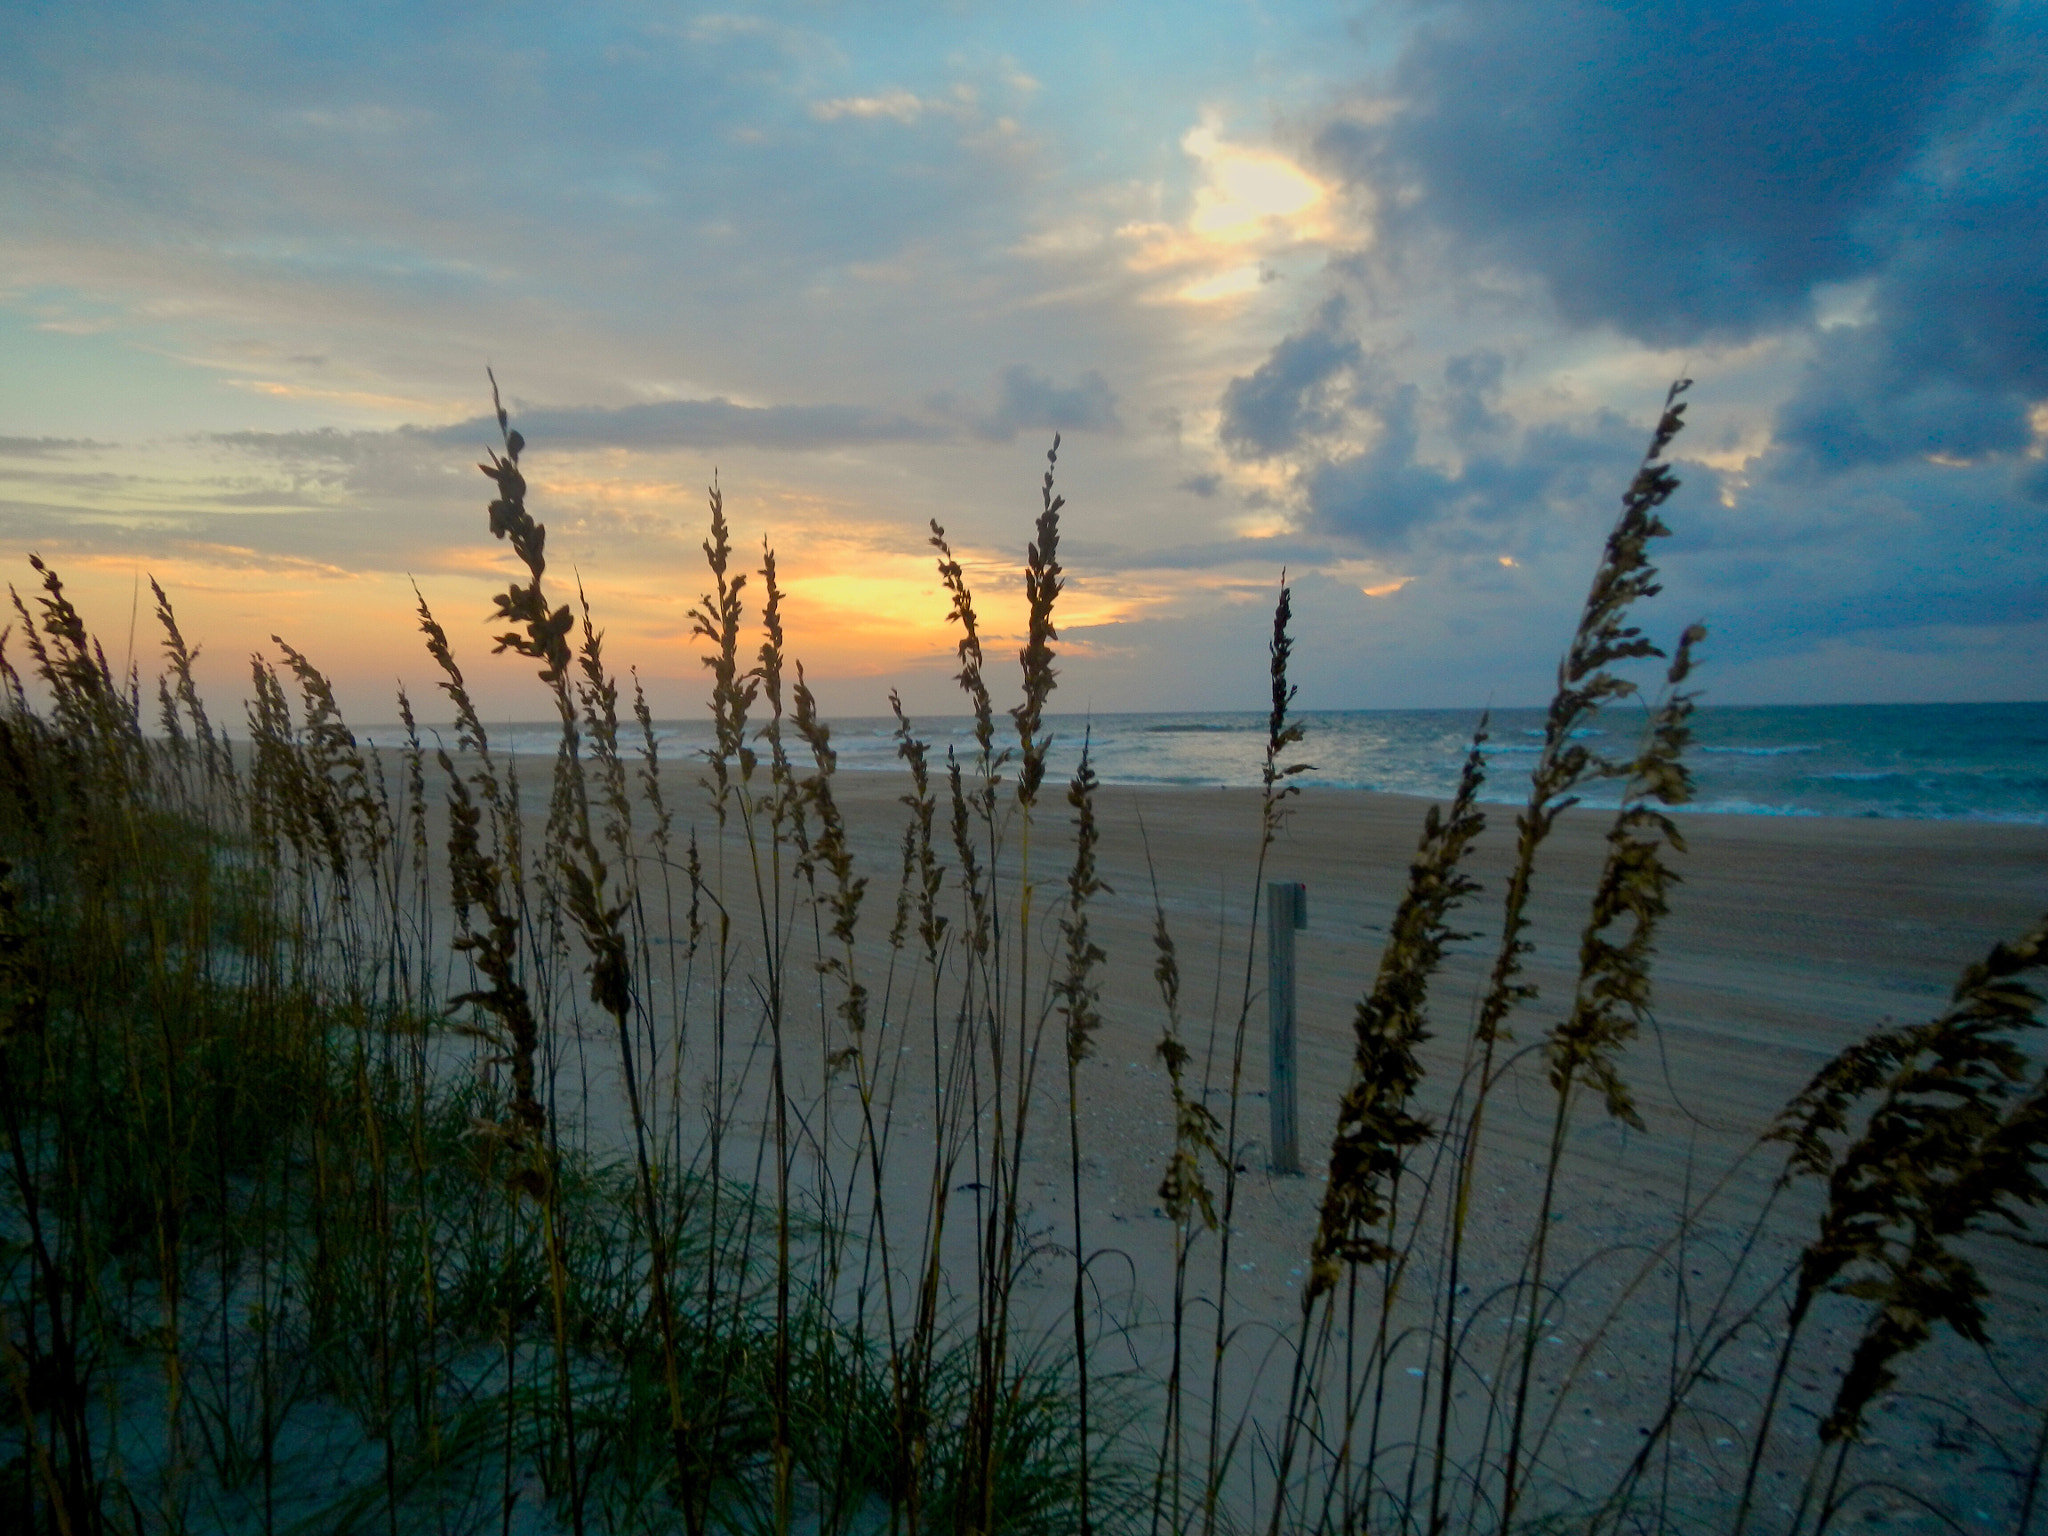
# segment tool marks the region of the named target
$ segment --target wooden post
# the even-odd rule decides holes
[[[1293,1176],[1301,1173],[1298,1143],[1296,1028],[1297,996],[1294,932],[1307,926],[1306,886],[1297,882],[1269,882],[1267,889],[1269,997],[1269,1103],[1271,1127],[1271,1165],[1273,1172]]]

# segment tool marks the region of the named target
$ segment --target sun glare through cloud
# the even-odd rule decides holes
[[[1277,151],[1227,141],[1221,120],[1211,115],[1180,136],[1179,149],[1192,164],[1194,180],[1188,211],[1180,222],[1133,222],[1117,232],[1130,248],[1129,267],[1159,282],[1157,296],[1189,304],[1206,304],[1250,295],[1279,275],[1272,263],[1282,258],[1310,256],[1337,237],[1329,189],[1306,169]]]
[[[0,516],[50,558],[129,572],[231,563],[464,583],[511,557],[479,530],[488,364],[527,430],[540,517],[651,638],[667,623],[651,572],[695,595],[705,484],[732,476],[736,527],[771,526],[800,501],[834,564],[804,570],[821,689],[913,656],[941,679],[950,644],[922,530],[935,517],[995,562],[1023,552],[1014,516],[1056,431],[1071,515],[1098,697],[1193,696],[1208,676],[1183,664],[1211,574],[1277,563],[1349,595],[1330,621],[1416,645],[1444,692],[1495,691],[1480,639],[1423,642],[1421,591],[1514,618],[1535,655],[1644,410],[1678,372],[1698,376],[1675,525],[1701,545],[1667,582],[1721,633],[1758,637],[1722,652],[1719,688],[1783,690],[1797,654],[1861,657],[1856,672],[1955,697],[2032,690],[2048,663],[2037,520],[2048,499],[2048,374],[2027,278],[2043,247],[2037,69],[1991,63],[2036,58],[2021,18],[1842,24],[1856,76],[1767,16],[1694,34],[1653,16],[1619,44],[1591,11],[1551,17],[1459,2],[1453,27],[1374,5],[1351,27],[1292,4],[1166,28],[1134,7],[1092,9],[1078,49],[994,13],[878,30],[805,6],[649,18],[600,3],[573,29],[536,12],[524,53],[493,55],[481,97],[463,31],[423,14],[349,27],[350,49],[313,47],[321,6],[293,33],[248,31],[202,2],[176,37],[143,20],[97,43],[57,12],[29,21],[0,178]],[[1690,64],[1672,90],[1741,88],[1754,110],[1712,142],[1627,62],[1681,40]],[[1386,675],[1331,661],[1332,697],[1370,701]],[[1957,640],[1965,619],[2006,637],[2006,665]],[[343,665],[342,685],[376,697],[384,678]]]

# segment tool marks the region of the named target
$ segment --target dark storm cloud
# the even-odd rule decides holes
[[[1101,374],[1092,370],[1063,386],[1019,363],[1005,368],[999,378],[997,403],[991,413],[976,427],[981,436],[996,441],[1011,441],[1019,431],[1076,431],[1117,432],[1122,426],[1116,410],[1116,397]]]
[[[1732,507],[1696,494],[1671,519],[1676,533],[1659,557],[1668,587],[1664,607],[1708,622],[1718,654],[1729,660],[1784,651],[1817,639],[1872,633],[1891,646],[1945,627],[2007,629],[2040,623],[2048,557],[2039,536],[2040,512],[2011,496],[2009,467],[1994,463],[1954,466],[1921,461],[1843,470],[1817,499],[1811,479],[1799,465],[1781,462],[1735,482]],[[1683,478],[1709,485],[1714,475],[1701,466],[1686,465]]]
[[[1411,384],[1385,391],[1374,402],[1381,429],[1370,449],[1320,460],[1301,475],[1311,527],[1352,537],[1371,550],[1387,551],[1411,546],[1424,529],[1439,543],[1456,546],[1483,534],[1486,542],[1497,543],[1525,520],[1564,508],[1586,506],[1617,493],[1641,447],[1640,436],[1615,418],[1605,416],[1590,433],[1562,427],[1532,428],[1499,448],[1466,452],[1454,469],[1419,459],[1421,392]]]
[[[1827,471],[1930,454],[1964,458],[2015,452],[2030,440],[2029,407],[2048,396],[2048,12],[2034,5],[2009,10],[1958,84],[1948,111],[1950,130],[1936,143],[1905,197],[1891,258],[1873,280],[1867,323],[1824,332],[1801,390],[1780,415],[1779,436],[1810,464]]]
[[[1241,461],[1293,456],[1309,531],[1350,539],[1375,552],[1408,548],[1418,530],[1434,524],[1449,543],[1476,527],[1498,527],[1581,494],[1590,477],[1626,474],[1633,436],[1618,420],[1602,419],[1589,433],[1549,426],[1520,432],[1496,406],[1505,360],[1490,350],[1455,356],[1444,363],[1442,387],[1428,396],[1415,384],[1398,380],[1348,332],[1349,310],[1340,295],[1321,305],[1304,328],[1280,341],[1256,371],[1232,381],[1224,391],[1219,435],[1228,452]],[[1443,441],[1437,453],[1425,452],[1424,434],[1432,421]]]
[[[1945,88],[1994,15],[1986,0],[1729,0],[1710,6],[1556,0],[1466,0],[1439,8],[1410,40],[1390,83],[1399,107],[1385,123],[1338,122],[1322,135],[1322,148],[1342,169],[1386,192],[1414,188],[1412,206],[1389,200],[1392,223],[1440,228],[1468,258],[1529,270],[1541,278],[1573,324],[1609,323],[1657,345],[1748,334],[1805,316],[1813,285],[1869,272],[1891,243],[1878,211],[1942,122]]]
[[[1451,434],[1460,442],[1470,443],[1483,438],[1498,438],[1512,429],[1509,417],[1494,409],[1492,401],[1505,377],[1505,361],[1498,352],[1484,350],[1450,358],[1445,365],[1444,406]]]
[[[1508,268],[1538,280],[1571,326],[1610,326],[1654,346],[1803,335],[1810,361],[1776,416],[1774,444],[1739,483],[1746,518],[1770,540],[1796,542],[1817,525],[1863,552],[1860,581],[1822,563],[1805,574],[1817,592],[1898,593],[1902,612],[1938,591],[1968,592],[1968,572],[1937,574],[1940,548],[1972,527],[2038,527],[2048,468],[2029,456],[2035,411],[2048,394],[2048,8],[1974,0],[1736,1],[1716,7],[1452,0],[1428,9],[1376,96],[1392,105],[1334,122],[1319,142],[1337,166],[1376,193],[1389,260],[1439,259],[1453,275]],[[1222,393],[1221,441],[1239,459],[1286,458],[1308,531],[1345,536],[1376,550],[1475,547],[1484,535],[1607,502],[1640,447],[1640,433],[1617,419],[1523,430],[1499,406],[1502,359],[1485,351],[1449,360],[1441,378],[1396,379],[1334,298]],[[1824,510],[1839,501],[1867,509],[1871,528],[1848,535]],[[1700,531],[1710,534],[1722,511],[1700,508]],[[1816,292],[1828,284],[1827,314],[1816,325]]]
[[[1360,343],[1346,332],[1347,306],[1342,295],[1333,295],[1320,306],[1305,328],[1283,339],[1253,374],[1232,380],[1224,392],[1219,432],[1225,447],[1240,459],[1263,459],[1290,451],[1308,439],[1332,431],[1344,421],[1342,400],[1332,397],[1333,388],[1355,380],[1365,365]]]
[[[1778,414],[1778,436],[1804,461],[1824,473],[1862,465],[1936,454],[1967,459],[2022,450],[2031,438],[2027,396],[2018,388],[1979,384],[1956,377],[1947,369],[1917,365],[1900,343],[1908,339],[1881,319],[1876,326],[1825,334],[1801,390]],[[1932,317],[1911,317],[1905,328],[1924,329]]]

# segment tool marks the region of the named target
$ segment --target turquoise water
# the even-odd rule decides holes
[[[1701,706],[1694,718],[1695,810],[1721,813],[1961,819],[2048,824],[2048,703],[1975,705]],[[1056,741],[1049,774],[1058,779],[1072,773],[1086,729],[1097,772],[1106,783],[1255,786],[1259,783],[1267,723],[1262,713],[1216,713],[1049,716]],[[1313,712],[1300,717],[1308,735],[1290,759],[1316,765],[1299,782],[1437,797],[1449,795],[1479,716],[1478,710]],[[1491,718],[1486,799],[1500,804],[1523,800],[1544,717],[1539,710],[1497,710]],[[891,720],[849,719],[835,723],[833,741],[846,771],[897,769]],[[1646,717],[1638,705],[1613,706],[1597,722],[1587,744],[1619,757],[1632,751]],[[973,742],[964,718],[915,722],[941,763],[947,746],[969,753]],[[664,722],[664,754],[690,753],[710,740],[707,723]],[[513,726],[508,744],[525,753],[553,753],[550,727]],[[1601,803],[1600,787],[1584,798]]]

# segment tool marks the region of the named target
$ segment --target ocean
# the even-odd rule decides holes
[[[2048,824],[2048,703],[1699,707],[1689,761],[1696,789],[1692,812],[1767,815],[1929,818]],[[1048,715],[1055,742],[1047,777],[1062,782],[1074,770],[1085,734],[1099,778],[1112,785],[1255,786],[1259,784],[1267,720],[1261,712]],[[1315,765],[1298,783],[1444,798],[1453,791],[1479,710],[1326,711],[1298,716],[1307,736],[1287,759]],[[1519,803],[1527,797],[1527,770],[1539,749],[1544,717],[1541,709],[1494,710],[1486,745],[1489,803]],[[833,741],[843,771],[900,771],[890,719],[851,718],[833,722]],[[1647,715],[1639,705],[1606,710],[1587,743],[1616,756],[1631,752]],[[962,717],[913,721],[940,764],[949,745],[965,756],[973,749],[970,722]],[[699,751],[711,740],[708,720],[658,723],[665,758]],[[553,726],[522,722],[493,733],[495,744],[529,755],[553,753]],[[1612,784],[1596,786],[1583,797],[1590,804],[1612,803],[1619,791]],[[363,733],[388,744],[397,733],[386,726]],[[1016,741],[1007,719],[999,717],[999,743]]]

